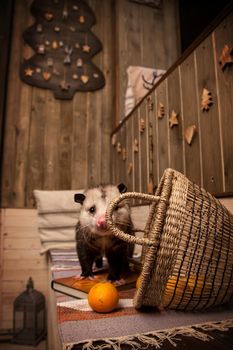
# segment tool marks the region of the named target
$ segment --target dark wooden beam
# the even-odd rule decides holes
[[[0,59],[0,74],[1,78],[0,81],[0,164],[2,164],[3,150],[4,124],[5,114],[7,83],[8,71],[8,67],[10,52],[11,31],[12,27],[13,8],[13,4],[14,0],[9,0],[7,1],[1,1],[0,4],[0,46],[1,50]],[[0,171],[0,181],[2,174]]]

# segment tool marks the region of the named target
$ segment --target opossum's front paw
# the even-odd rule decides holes
[[[90,276],[77,275],[73,277],[78,280],[93,280],[97,278],[97,276],[90,275]]]
[[[90,279],[88,280],[93,280],[97,277],[93,275],[79,274],[81,275],[76,275],[75,278],[79,280]]]
[[[86,278],[87,277],[83,276],[81,274],[79,275],[75,275],[74,278],[78,280],[82,280]]]
[[[114,284],[117,285],[125,284],[125,282],[126,282],[124,278],[119,278],[121,277],[117,274],[111,274],[111,272],[108,276],[107,280],[108,278],[108,282],[109,281]]]

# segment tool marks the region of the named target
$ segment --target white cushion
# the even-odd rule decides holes
[[[42,246],[41,253],[43,253],[51,249],[58,249],[75,248],[75,227],[78,220],[81,205],[74,202],[74,193],[83,193],[83,190],[66,190],[56,191],[34,190],[33,192],[38,212],[38,230]]]

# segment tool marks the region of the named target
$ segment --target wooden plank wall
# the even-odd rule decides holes
[[[10,0],[6,2],[1,1],[0,4],[0,47],[5,49],[1,49],[0,62],[0,72],[1,76],[0,85],[0,163],[2,159],[2,143],[3,139],[4,121],[5,97],[6,93],[7,77],[7,71],[9,56],[10,37],[11,25],[12,10],[13,6],[13,0]]]
[[[24,57],[31,57],[32,51],[28,46],[23,44],[22,35],[23,31],[32,24],[34,20],[29,11],[31,1],[23,0],[16,0],[14,9],[13,30],[6,111],[6,124],[4,142],[4,153],[2,190],[1,195],[1,207],[20,208],[32,208],[34,204],[32,190],[36,188],[40,189],[61,190],[76,188],[78,189],[94,185],[100,182],[110,182],[110,133],[113,127],[112,116],[114,112],[112,104],[113,86],[112,54],[113,50],[112,29],[112,1],[106,0],[101,1],[101,7],[98,0],[89,0],[88,2],[96,16],[97,24],[91,29],[103,44],[103,50],[93,58],[93,62],[103,71],[106,79],[106,84],[104,88],[95,92],[81,93],[76,93],[73,99],[68,101],[56,100],[50,90],[41,89],[24,84],[19,77],[19,67]]]
[[[47,256],[40,254],[41,248],[40,240],[37,230],[37,211],[34,209],[1,209],[1,233],[0,256],[1,275],[0,288],[0,329],[12,329],[13,309],[13,303],[16,297],[21,293],[26,290],[26,285],[29,277],[32,277],[35,289],[43,293],[47,299],[49,286],[48,281],[48,277]]]
[[[1,207],[16,208],[32,208],[34,204],[32,193],[34,188],[53,190],[78,189],[95,185],[101,182],[108,182],[112,181],[111,172],[111,161],[110,134],[116,124],[122,117],[125,92],[127,81],[126,70],[129,65],[137,65],[167,69],[178,58],[179,50],[179,31],[177,11],[178,1],[174,0],[161,1],[161,9],[156,9],[132,3],[127,0],[102,0],[100,5],[100,0],[86,0],[96,15],[97,24],[90,29],[103,42],[103,50],[93,58],[93,62],[103,71],[106,79],[106,84],[104,88],[98,91],[90,93],[76,93],[72,101],[55,100],[52,91],[32,87],[21,82],[19,76],[19,67],[24,58],[30,57],[33,53],[30,47],[23,44],[22,35],[23,31],[31,25],[34,20],[29,11],[31,0],[15,0],[8,87],[6,109],[6,126],[4,136],[4,156],[1,192]]]
[[[159,8],[155,9],[147,6],[142,6],[137,4],[133,4],[128,1],[122,0],[115,1],[116,24],[116,47],[115,56],[117,69],[116,74],[116,124],[124,118],[124,98],[127,85],[127,68],[130,66],[141,66],[166,70],[178,59],[180,52],[179,20],[178,7],[178,0],[162,0]]]
[[[127,155],[124,168],[126,170],[131,162],[133,168],[131,173],[125,172],[126,182],[131,190],[137,191],[146,190],[149,182],[150,172],[148,164],[150,158],[153,158],[153,185],[157,186],[164,170],[170,167],[182,172],[190,179],[214,194],[233,191],[233,85],[233,66],[228,66],[222,71],[219,61],[223,48],[227,43],[231,48],[233,44],[233,14],[231,5],[230,12],[202,42],[197,45],[189,55],[179,61],[133,112],[127,117],[115,131],[116,145],[119,141],[122,148],[126,147]],[[116,181],[120,182],[122,175],[122,153],[117,152],[116,147],[112,146],[115,156],[115,173]],[[201,106],[203,88],[211,91],[213,102],[208,111],[202,111]],[[184,137],[185,129],[191,125],[196,125],[197,132],[191,144],[187,143]],[[148,137],[145,143],[146,135],[152,125],[153,150],[148,155]],[[170,126],[169,119],[173,111],[178,114],[178,125]],[[145,132],[140,132],[138,118],[144,118],[146,123]],[[137,152],[132,150],[136,138],[139,148]],[[164,108],[164,116],[158,117],[161,104]],[[120,137],[124,133],[127,137],[127,142]],[[150,109],[150,101],[153,101],[153,110]]]

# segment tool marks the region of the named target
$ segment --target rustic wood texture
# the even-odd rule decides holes
[[[99,7],[98,0],[89,0],[88,3],[95,13],[97,22],[92,31],[99,37],[104,44],[103,50],[93,58],[93,62],[97,64],[104,73],[106,80],[106,86],[97,92],[85,93],[76,93],[72,101],[56,101],[51,91],[29,86],[20,81],[19,74],[19,66],[24,57],[29,57],[33,53],[31,49],[23,43],[22,34],[33,20],[29,10],[31,1],[22,1],[16,0],[13,20],[14,26],[11,47],[11,55],[9,77],[9,87],[7,95],[6,126],[4,138],[4,153],[2,183],[1,207],[30,208],[34,207],[33,189],[62,190],[75,188],[80,189],[99,184],[101,182],[110,182],[111,178],[110,169],[110,134],[113,127],[113,71],[113,41],[112,22],[113,18],[112,1],[104,0]]]
[[[233,188],[233,167],[232,163],[233,153],[233,143],[232,139],[233,127],[233,105],[232,92],[233,82],[232,65],[226,66],[224,71],[219,63],[219,58],[226,43],[231,47],[233,39],[233,16],[231,7],[225,17],[221,16],[221,22],[216,23],[206,35],[187,53],[185,53],[161,80],[121,124],[123,128],[126,120],[132,119],[134,124],[134,132],[138,132],[135,126],[135,116],[138,115],[139,121],[141,116],[145,114],[144,107],[150,94],[154,96],[155,114],[156,121],[152,119],[153,159],[153,177],[159,181],[166,167],[171,167],[183,173],[191,180],[204,188],[212,194],[232,192]],[[150,146],[148,137],[145,145],[142,134],[139,143],[141,156],[139,165],[141,177],[137,178],[134,171],[135,190],[140,189],[144,192],[149,192],[146,186],[148,179],[145,170],[150,161],[148,150]],[[205,89],[209,91],[210,102],[206,109],[203,103],[203,93]],[[195,128],[195,135],[187,142],[184,137],[189,127]],[[134,155],[135,170],[138,169],[137,160]],[[117,128],[116,133],[120,132],[121,128]]]
[[[11,26],[11,20],[13,5],[13,0],[10,0],[6,2],[1,1],[0,4],[0,47],[2,48],[0,58],[0,71],[1,75],[0,86],[0,146],[0,163],[2,160],[2,146],[4,127],[5,101],[6,95],[6,90],[8,75],[7,77],[8,72],[7,67],[8,69],[9,55],[10,38]]]
[[[146,193],[147,191],[147,185],[149,182],[149,148],[149,139],[148,134],[149,130],[148,115],[146,100],[144,100],[139,109],[139,145],[140,143],[139,152],[139,178],[140,184],[139,191],[142,192]]]
[[[127,139],[126,148],[126,173],[127,179],[126,183],[129,191],[132,191],[133,189],[133,136],[132,123],[132,119],[129,119],[126,123],[126,141]]]
[[[88,140],[87,129],[86,130],[87,124],[87,94],[75,94],[73,100],[73,122],[72,145],[73,145],[72,154],[71,170],[72,174],[72,188],[82,189],[87,187],[87,177],[88,179],[87,172],[87,146],[85,149],[82,145],[87,145]]]
[[[59,169],[59,149],[58,145],[60,145],[60,122],[61,104],[54,99],[53,94],[50,90],[46,90],[46,106],[50,112],[46,119],[46,122],[44,132],[44,147],[46,151],[44,155],[43,170],[44,177],[43,182],[43,188],[46,190],[52,189],[58,190],[60,187],[59,173],[57,169]]]
[[[168,131],[169,125],[168,121],[169,117],[168,103],[167,96],[167,82],[165,79],[158,87],[158,89],[156,89],[157,93],[157,105],[159,109],[159,104],[162,103],[164,107],[165,114],[162,118],[158,118],[158,109],[156,112],[156,116],[158,119],[158,159],[157,159],[159,170],[159,177],[160,179],[164,171],[168,166],[169,168],[169,150]]]
[[[32,49],[27,45],[23,43],[22,33],[35,20],[30,13],[30,1],[22,1],[16,0],[13,21],[14,26],[11,47],[11,55],[6,109],[6,126],[4,138],[4,152],[2,184],[1,207],[33,208],[35,204],[32,192],[35,188],[49,190],[83,188],[96,185],[101,182],[107,183],[114,179],[111,169],[111,156],[110,135],[115,123],[114,111],[117,111],[117,122],[124,116],[123,109],[125,89],[127,81],[126,70],[129,65],[139,65],[165,69],[178,57],[177,32],[173,27],[179,23],[175,14],[177,10],[177,1],[170,1],[159,10],[137,5],[124,0],[116,1],[103,0],[100,7],[98,0],[87,0],[88,4],[95,13],[97,23],[92,29],[94,34],[103,42],[103,50],[93,58],[93,62],[103,71],[106,81],[105,87],[99,91],[86,93],[76,93],[72,101],[65,101],[55,100],[51,91],[29,86],[23,83],[19,77],[19,67],[24,58],[29,58],[33,53]],[[174,38],[165,44],[164,35],[169,35]],[[164,18],[166,10],[170,19]]]
[[[213,99],[213,104],[208,111],[200,111],[200,126],[201,148],[203,179],[203,187],[208,189],[211,192],[219,192],[223,191],[222,161],[219,127],[218,108],[218,101],[216,88],[215,67],[213,47],[211,37],[209,35],[200,46],[196,50],[197,77],[197,81],[199,104],[198,108],[201,109],[201,99],[204,87],[211,92]]]
[[[122,136],[122,129],[119,134],[118,133],[116,148],[116,159],[117,163],[116,179],[116,183],[119,183],[120,181],[122,172],[124,171],[122,167],[121,156],[122,158],[122,139],[121,134]]]
[[[124,117],[124,100],[127,84],[127,76],[126,71],[129,65],[134,65],[167,70],[177,59],[180,51],[179,47],[178,14],[178,1],[163,1],[160,9],[155,9],[145,6],[141,6],[124,0],[115,1],[116,5],[116,23],[117,33],[116,40],[117,44],[116,59],[117,66],[119,69],[119,74],[116,83],[116,124]]]
[[[116,26],[116,37],[117,49],[115,53],[116,55],[116,62],[118,73],[118,77],[116,80],[116,124],[124,117],[124,95],[126,90],[127,82],[127,69],[129,65],[137,65],[141,60],[141,44],[140,35],[141,31],[140,8],[136,5],[124,0],[120,0],[115,2],[116,19],[115,18]]]
[[[2,211],[0,208],[0,276],[4,275],[3,274],[3,263],[4,261],[2,252],[3,250],[3,228],[2,224],[3,224],[2,220],[3,218]],[[3,307],[2,298],[3,288],[2,281],[0,278],[0,323],[2,323],[3,317]]]
[[[15,13],[22,14],[14,17],[13,25],[12,46],[13,52],[18,52],[18,55],[11,54],[10,57],[8,79],[7,101],[6,106],[6,111],[5,124],[3,164],[2,171],[3,184],[2,195],[2,204],[6,203],[9,207],[14,206],[14,202],[18,202],[18,195],[15,191],[15,187],[16,169],[17,165],[16,161],[18,148],[18,138],[21,139],[21,147],[24,140],[26,145],[29,130],[23,128],[21,129],[18,127],[20,119],[19,114],[20,98],[21,94],[20,94],[22,85],[18,76],[20,61],[22,60],[24,52],[21,40],[21,34],[23,30],[28,24],[28,19],[27,15],[28,7],[25,1],[23,2],[19,1],[15,3]],[[18,167],[27,167],[26,161],[21,163],[19,160]],[[24,127],[27,126],[26,116],[24,119]],[[29,89],[25,88],[24,92],[29,91],[30,87]],[[22,189],[24,186],[24,181],[22,184]],[[24,205],[23,201],[22,205]]]
[[[119,160],[120,169],[119,176],[120,176],[118,184],[119,183],[126,183],[127,175],[126,163],[125,154],[127,142],[126,135],[126,127],[124,126],[121,130],[120,136],[121,148],[121,153],[118,154]]]
[[[197,133],[190,146],[185,140],[184,145],[184,171],[187,177],[193,181],[200,184],[202,183],[201,179],[200,148],[199,123],[199,119],[200,111],[198,110],[199,100],[199,96],[197,96],[194,54],[191,54],[180,66],[181,85],[182,103],[183,127],[184,132],[189,125],[196,125],[197,129]],[[195,162],[193,161],[195,158]]]
[[[157,112],[158,108],[157,104],[156,91],[153,91],[150,95],[150,100],[151,108],[149,111],[149,122],[151,125],[151,130],[152,136],[151,134],[152,150],[151,148],[152,155],[151,153],[152,165],[151,163],[152,168],[150,169],[154,188],[158,186],[159,179],[158,152],[158,121]]]
[[[227,66],[223,72],[219,64],[219,58],[221,55],[224,46],[227,44],[231,46],[233,45],[233,11],[216,29],[213,33],[212,39],[213,39],[215,62],[216,73],[217,83],[217,91],[219,103],[219,116],[220,124],[221,140],[223,152],[222,156],[223,158],[223,168],[224,186],[224,190],[227,192],[231,191],[233,187],[233,164],[232,160],[233,140],[232,136],[233,132],[233,66]]]
[[[112,182],[115,183],[116,183],[116,178],[117,162],[116,145],[117,140],[117,136],[115,133],[111,138],[111,143],[110,147],[112,156],[112,166],[110,170]]]
[[[26,284],[30,276],[33,278],[35,289],[43,293],[47,298],[49,285],[48,284],[48,273],[47,258],[46,254],[42,255],[40,254],[41,246],[37,229],[37,211],[33,209],[1,209],[1,239],[0,252],[2,268],[0,287],[0,297],[1,301],[0,318],[0,329],[12,329],[13,303],[15,298],[26,289]]]
[[[185,171],[184,170],[183,153],[184,140],[183,142],[183,115],[181,107],[181,90],[180,83],[179,70],[177,69],[169,75],[167,80],[168,88],[167,86],[168,92],[168,107],[169,119],[174,111],[177,115],[178,125],[170,126],[168,129],[169,145],[169,149],[170,167],[181,172]]]
[[[140,146],[140,142],[139,137],[140,139],[139,122],[139,110],[140,109],[136,110],[133,116],[133,163],[134,184],[134,191],[139,192],[140,192],[141,185],[140,182],[140,174],[141,170],[140,165],[140,151],[141,153]]]

